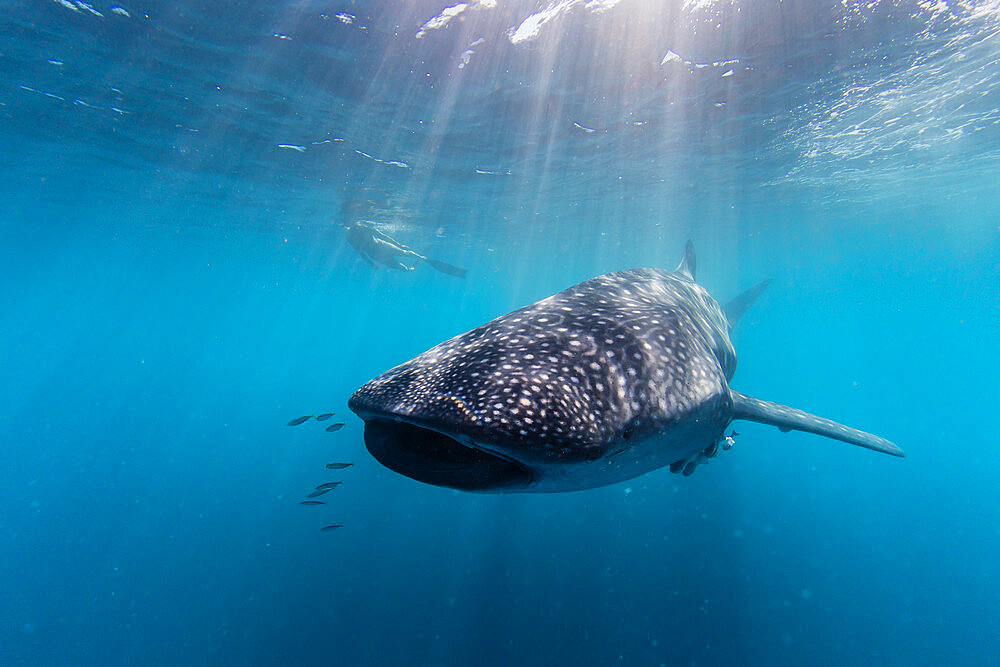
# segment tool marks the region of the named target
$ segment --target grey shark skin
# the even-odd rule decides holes
[[[698,464],[715,455],[729,422],[740,418],[775,425],[782,430],[803,430],[901,457],[903,452],[889,441],[792,408],[744,396],[728,387],[737,363],[728,331],[767,284],[762,282],[722,308],[694,279],[695,255],[689,241],[684,260],[674,272],[657,269],[626,270],[595,277],[451,339],[369,381],[352,395],[348,406],[365,421],[365,445],[377,460],[396,472],[430,484],[477,492],[563,492],[610,485],[668,465],[672,471],[690,474]]]

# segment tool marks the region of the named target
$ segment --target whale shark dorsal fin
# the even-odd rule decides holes
[[[686,245],[684,256],[674,272],[681,275],[694,282],[696,280],[695,276],[696,272],[696,260],[693,243],[689,238]]]
[[[742,419],[776,426],[784,432],[796,430],[817,434],[876,451],[900,457],[905,456],[901,449],[886,439],[783,405],[746,396],[730,389],[734,408],[734,419]]]
[[[768,286],[772,280],[765,279],[739,295],[725,304],[723,310],[729,325],[730,330],[734,327],[747,309],[760,295]]]

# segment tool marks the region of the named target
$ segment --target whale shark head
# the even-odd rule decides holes
[[[453,338],[369,381],[354,393],[348,406],[365,421],[365,444],[374,457],[389,469],[428,484],[478,492],[540,492],[577,490],[615,483],[664,466],[689,474],[697,464],[714,455],[728,423],[738,417],[819,433],[878,449],[884,445],[858,441],[857,432],[791,409],[750,399],[728,389],[737,362],[728,329],[764,287],[761,283],[723,308],[694,279],[694,255],[690,244],[677,270],[635,269],[598,276]]]
[[[447,342],[365,384],[350,400],[349,407],[366,420],[365,441],[370,452],[387,467],[421,481],[458,489],[478,491],[510,491],[531,489],[554,474],[565,475],[570,468],[598,460],[628,431],[629,422],[642,411],[629,400],[628,377],[637,384],[645,374],[628,345],[616,345],[611,357],[601,356],[593,340],[567,325],[548,331],[526,332],[527,322],[569,324],[566,311],[558,321],[548,308],[533,312],[518,311]]]
[[[427,483],[474,491],[520,491],[536,485],[554,467],[564,473],[568,467],[596,460],[608,452],[635,412],[625,397],[627,369],[638,369],[639,361],[621,344],[613,354],[624,366],[609,364],[609,359],[598,354],[595,341],[571,325],[569,313],[547,304],[541,309],[517,311],[447,342],[378,377],[359,389],[350,400],[350,408],[366,420],[365,439],[368,449],[384,466]],[[550,322],[559,326],[543,330]]]

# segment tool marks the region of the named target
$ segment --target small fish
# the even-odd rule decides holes
[[[335,432],[341,429],[344,425],[346,424],[342,422],[338,422],[330,425],[326,429],[327,432]]]
[[[312,418],[312,415],[307,415],[305,416],[298,417],[292,420],[287,423],[288,426],[295,426],[299,425]]]
[[[339,470],[344,469],[353,465],[353,462],[333,462],[325,465],[325,469],[335,470]]]
[[[335,488],[344,482],[341,481],[330,482],[324,483],[315,487],[318,490],[329,490]]]
[[[308,494],[306,498],[314,498],[322,495],[330,491],[333,487],[326,488],[319,488]]]
[[[735,444],[735,437],[740,435],[733,429],[729,435],[724,436],[723,441],[723,450],[727,451],[732,448]]]
[[[335,530],[343,527],[343,525],[341,524],[332,524],[334,525],[329,525],[325,526],[320,529],[322,532],[326,532]]]
[[[334,415],[336,413],[330,412],[332,413],[326,413],[318,415],[314,418],[318,421],[324,421],[328,419]]]
[[[322,501],[308,500],[307,500],[300,501],[299,505],[323,505],[326,503]]]

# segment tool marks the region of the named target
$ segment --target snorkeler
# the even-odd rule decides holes
[[[463,279],[467,273],[465,269],[419,254],[377,229],[376,224],[368,221],[359,221],[345,226],[345,236],[348,242],[368,263],[377,268],[377,264],[381,264],[389,268],[404,271],[413,271],[415,267],[399,258],[423,261],[438,271]]]

